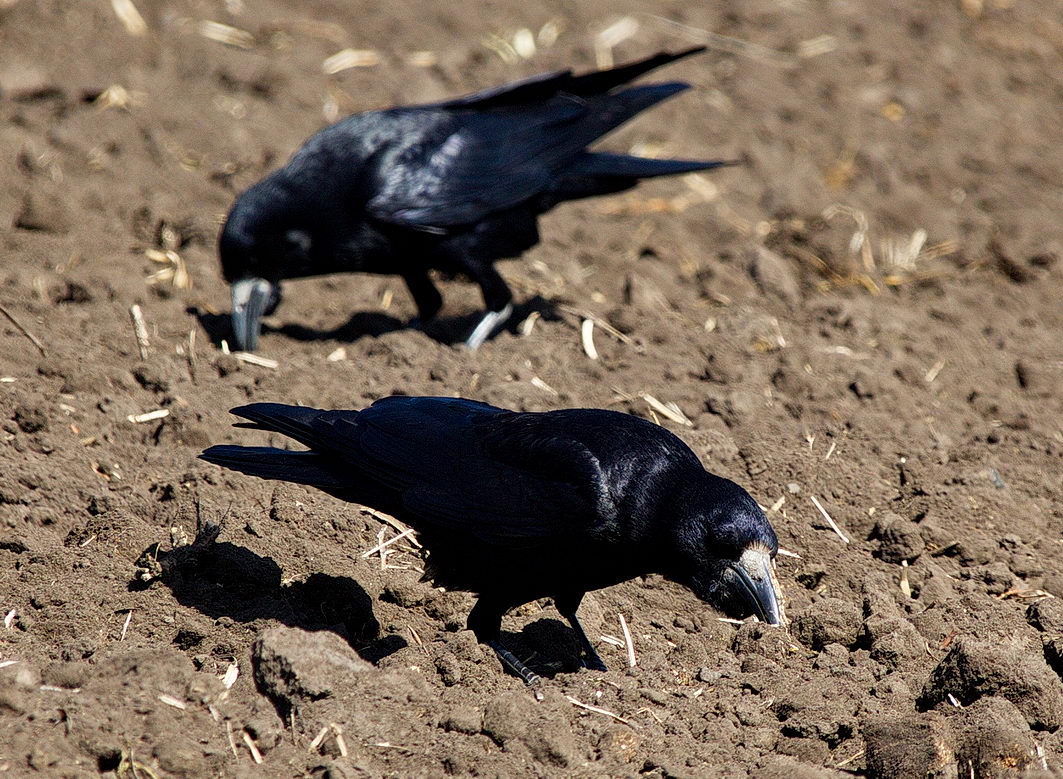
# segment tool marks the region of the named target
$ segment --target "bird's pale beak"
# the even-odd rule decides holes
[[[232,298],[232,327],[238,349],[245,351],[252,351],[256,348],[262,317],[277,295],[277,290],[274,284],[264,279],[251,277],[241,279],[233,283],[231,288]]]
[[[783,612],[778,587],[774,573],[772,557],[767,549],[759,547],[751,547],[744,551],[738,561],[730,566],[737,576],[753,610],[757,617],[768,624],[779,625],[783,623]]]

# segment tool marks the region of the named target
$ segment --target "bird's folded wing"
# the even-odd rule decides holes
[[[458,108],[469,108],[484,109],[510,106],[545,100],[570,86],[573,79],[572,70],[566,69],[537,74],[523,79],[492,87],[470,94],[433,104],[429,107],[453,109]]]
[[[374,196],[365,204],[369,214],[380,221],[417,228],[444,228],[475,223],[489,214],[504,210],[545,191],[560,170],[596,137],[596,123],[583,123],[589,109],[579,98],[558,96],[545,103],[487,112],[464,112],[450,119],[443,128],[451,130],[441,141],[438,134],[407,150],[390,165]]]
[[[615,516],[615,507],[597,459],[581,443],[540,422],[541,416],[517,414],[465,399],[393,397],[383,399],[364,411],[329,411],[263,403],[233,409],[233,413],[251,421],[253,427],[280,432],[308,446],[323,458],[321,465],[337,483],[327,482],[330,488],[349,486],[351,495],[360,494],[359,486],[392,490],[410,516],[405,518],[418,529],[465,533],[498,546],[524,546],[538,539],[563,537],[587,531]]]
[[[462,429],[450,425],[437,427],[430,420],[407,426],[370,420],[360,440],[359,464],[363,470],[403,491],[402,504],[423,529],[466,533],[496,546],[524,546],[539,539],[571,536],[587,532],[616,514],[596,458],[577,442],[558,438],[498,435],[499,424],[508,414]]]

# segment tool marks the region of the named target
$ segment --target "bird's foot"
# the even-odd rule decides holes
[[[494,650],[505,668],[519,677],[529,686],[538,685],[541,681],[541,677],[529,668],[509,650],[498,641],[487,641],[487,646]]]
[[[504,308],[498,311],[487,311],[483,317],[466,340],[464,346],[471,351],[475,351],[511,317],[513,309],[512,304],[507,303]]]

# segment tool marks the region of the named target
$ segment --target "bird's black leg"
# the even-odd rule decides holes
[[[442,306],[442,296],[426,272],[420,271],[413,271],[402,276],[418,309],[418,316],[411,322],[411,326],[419,327],[434,318]]]
[[[480,642],[493,649],[504,667],[519,677],[528,685],[540,683],[540,677],[523,663],[516,655],[502,644],[500,634],[502,616],[508,608],[489,598],[481,597],[469,614],[467,625],[474,633]]]
[[[576,634],[581,650],[581,659],[585,667],[592,670],[606,671],[607,667],[599,656],[580,623],[576,613],[584,593],[579,593],[573,596],[554,597],[555,605],[559,612],[569,623]]]
[[[487,310],[482,318],[465,341],[465,346],[471,350],[475,350],[501,327],[512,316],[512,294],[506,282],[489,261],[465,261],[463,266],[481,288]]]

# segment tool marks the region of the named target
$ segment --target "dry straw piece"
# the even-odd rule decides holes
[[[629,726],[634,727],[634,723],[610,711],[599,707],[584,703],[573,697],[566,695],[566,699],[573,705],[585,710],[607,716],[619,722]]]
[[[810,495],[810,499],[833,531],[842,539],[844,543],[849,544],[850,540],[842,531],[840,528],[827,512],[818,499],[814,495]]]
[[[134,332],[141,360],[146,360],[148,355],[150,345],[146,325],[141,308],[138,304],[133,304],[130,308],[130,314],[134,327]]]
[[[373,67],[379,65],[381,61],[379,53],[375,50],[358,50],[350,48],[346,48],[325,59],[322,63],[322,71],[327,75],[334,75],[349,69],[361,67]]]
[[[129,34],[135,36],[143,36],[147,31],[147,25],[143,18],[131,0],[112,0],[111,4],[116,15]]]
[[[233,27],[229,25],[209,20],[201,20],[197,26],[198,33],[204,38],[246,50],[254,48],[255,44],[255,39],[253,34],[247,31]]]
[[[159,409],[139,414],[130,415],[126,417],[130,423],[137,424],[145,423],[168,417],[171,412],[167,409]]]
[[[232,356],[239,361],[269,369],[277,369],[279,366],[279,362],[271,358],[262,357],[253,353],[238,351],[240,352],[232,352]]]
[[[598,360],[599,356],[595,346],[593,338],[594,320],[588,318],[583,320],[581,327],[581,340],[583,349],[588,358],[594,360]]]
[[[637,660],[635,650],[631,634],[626,620],[622,613],[619,613],[618,616],[623,635],[626,648],[627,658],[628,664],[631,669],[637,666]]]
[[[641,396],[644,399],[651,409],[675,423],[690,427],[693,427],[693,422],[681,411],[677,405],[671,402],[665,404],[652,395],[643,392]]]

